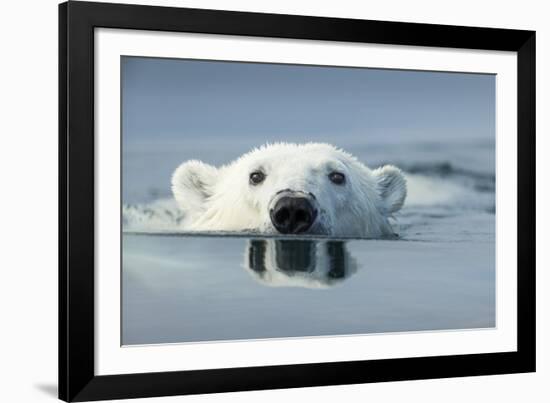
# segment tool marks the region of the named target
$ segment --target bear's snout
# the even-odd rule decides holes
[[[278,199],[274,206],[270,211],[270,218],[277,231],[284,234],[297,234],[306,232],[313,224],[317,216],[317,212],[309,198],[300,193],[286,192],[283,196]]]

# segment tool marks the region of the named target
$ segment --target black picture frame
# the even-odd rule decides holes
[[[535,371],[535,32],[518,30],[284,15],[70,1],[59,5],[59,398],[66,401],[81,401],[299,387],[512,373]],[[94,369],[94,29],[98,27],[301,39],[509,51],[517,52],[518,173],[517,352],[511,352],[288,365],[96,376]]]

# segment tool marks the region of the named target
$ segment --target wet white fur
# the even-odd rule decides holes
[[[275,233],[269,214],[269,208],[275,194],[281,190],[288,189],[314,194],[319,212],[317,219],[309,231],[313,233],[337,236],[370,237],[386,236],[393,233],[389,218],[402,207],[407,193],[405,178],[398,168],[389,165],[372,170],[348,153],[329,144],[317,143],[296,144],[292,143],[268,144],[250,151],[231,163],[217,168],[196,160],[184,162],[175,171],[172,178],[172,191],[185,217],[182,229],[194,231],[256,231],[264,233]],[[261,169],[266,175],[265,181],[255,187],[249,183],[249,173]],[[336,185],[329,180],[328,176],[331,171],[343,172],[346,177],[345,185]]]

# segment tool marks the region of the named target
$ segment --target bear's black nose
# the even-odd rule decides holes
[[[303,197],[297,197],[285,196],[280,198],[270,212],[270,218],[277,231],[284,234],[296,234],[305,232],[310,228],[316,218],[317,212],[307,198]]]

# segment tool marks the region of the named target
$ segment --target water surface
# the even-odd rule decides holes
[[[355,240],[350,241],[257,239],[218,237],[123,235],[123,344],[137,344],[355,334],[386,332],[476,328],[495,326],[495,293],[494,248],[491,242],[469,243],[467,254],[471,258],[464,260],[465,247],[461,242],[443,242],[436,245],[423,241]]]

